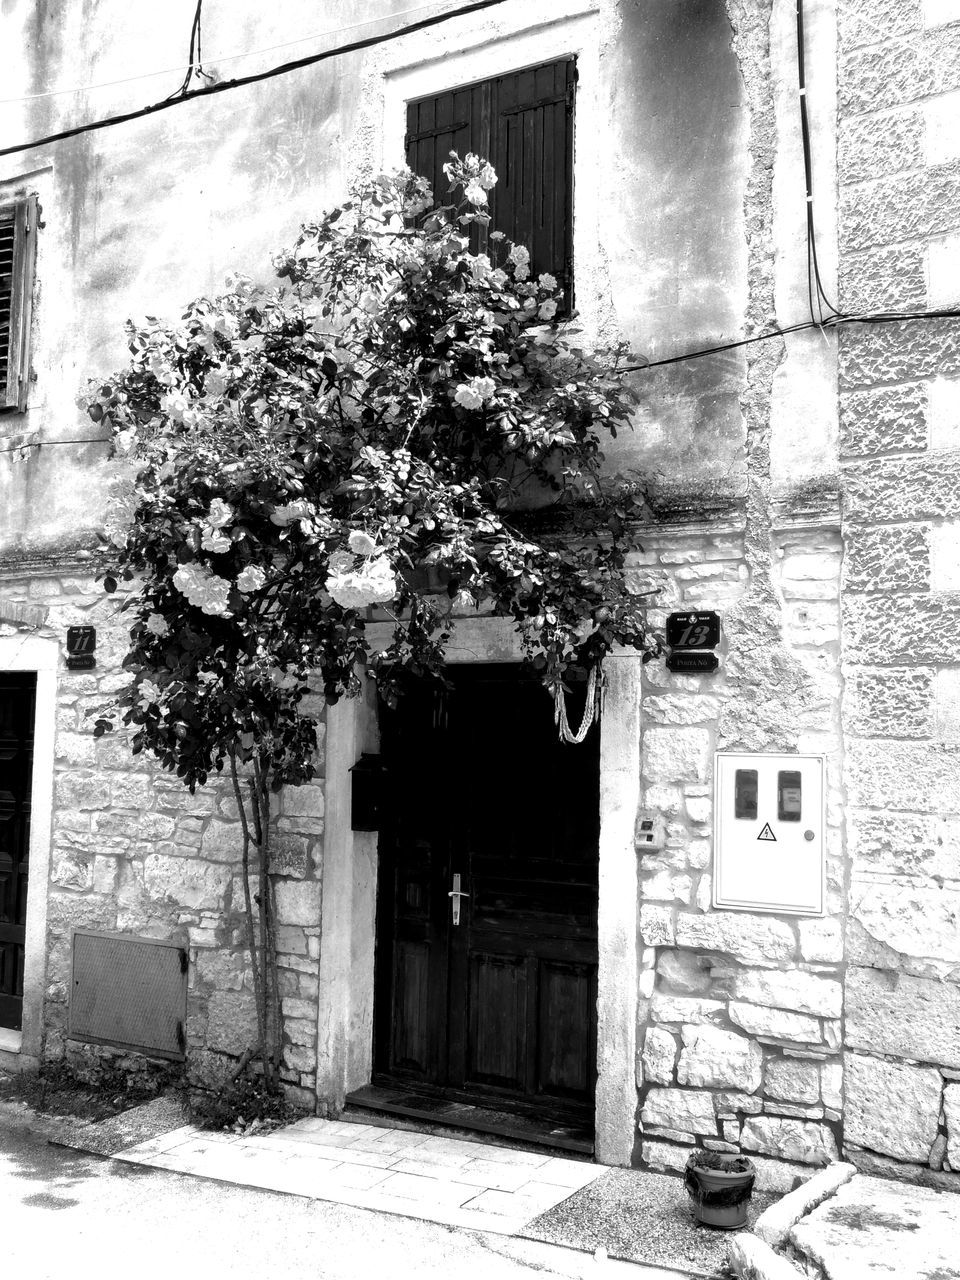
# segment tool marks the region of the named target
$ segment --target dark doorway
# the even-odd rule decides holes
[[[565,1122],[592,1123],[595,1081],[599,798],[599,729],[595,725],[583,745],[563,745],[557,739],[551,700],[541,685],[514,665],[452,667],[450,691],[415,684],[401,697],[395,710],[381,708],[381,748],[388,770],[390,798],[381,830],[375,1007],[374,1082]]]
[[[0,673],[0,1027],[17,1029],[21,1028],[28,868],[36,677],[34,673]]]

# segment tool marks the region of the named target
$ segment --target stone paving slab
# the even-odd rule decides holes
[[[793,1253],[812,1270],[835,1280],[960,1280],[960,1194],[859,1175],[840,1187],[835,1194],[801,1220],[788,1232],[786,1253]]]
[[[515,1235],[533,1218],[558,1205],[606,1173],[602,1166],[557,1156],[373,1126],[311,1117],[267,1134],[246,1136],[205,1132],[187,1124],[114,1153],[114,1159],[214,1179],[504,1235]]]

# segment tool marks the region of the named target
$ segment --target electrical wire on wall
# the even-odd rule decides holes
[[[194,78],[199,78],[213,84],[214,78],[203,69],[201,45],[201,28],[203,0],[197,0],[197,6],[191,27],[189,43],[187,68],[181,85],[165,101],[170,101],[185,96],[189,91]]]
[[[814,213],[812,153],[808,114],[805,68],[805,45],[803,0],[796,0],[797,61],[802,146],[805,182],[807,257],[807,282],[808,300],[811,320],[823,324],[829,316],[838,317],[844,314],[827,298],[821,279],[817,251]]]
[[[232,91],[252,84],[259,83],[347,54],[362,51],[441,24],[456,18],[470,15],[508,2],[508,0],[474,0],[468,4],[450,9],[385,33],[368,37],[328,49],[258,72],[226,81],[204,85],[200,88],[180,93],[136,110],[98,119],[22,143],[0,148],[0,157],[20,153],[53,143],[137,120],[180,105],[213,95]]]

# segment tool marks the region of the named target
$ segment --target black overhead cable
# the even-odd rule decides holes
[[[213,84],[174,96],[134,111],[119,114],[60,131],[31,141],[0,148],[0,156],[11,155],[148,116],[189,101],[268,80],[336,57],[370,48],[446,22],[458,17],[469,15],[507,2],[507,0],[473,0],[473,2],[420,20],[389,32],[359,40],[282,64],[264,71]],[[189,72],[185,84],[189,83]]]
[[[201,35],[202,6],[204,0],[197,0],[197,6],[191,26],[188,55],[188,65],[181,85],[165,101],[171,101],[187,94],[191,83],[195,76],[200,77],[209,82],[213,82],[213,77],[204,71],[202,64]]]
[[[805,45],[803,0],[796,0],[797,60],[800,116],[805,182],[807,255],[807,281],[808,301],[811,320],[825,323],[824,304],[835,318],[844,314],[830,301],[824,290],[820,275],[816,243],[814,216],[812,161],[805,74]]]

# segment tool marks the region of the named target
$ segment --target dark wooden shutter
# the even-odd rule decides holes
[[[441,201],[449,185],[441,169],[453,149],[461,155],[470,150],[488,158],[498,173],[498,184],[490,194],[491,226],[530,249],[533,275],[550,271],[564,287],[569,305],[572,301],[573,160],[573,114],[576,79],[575,59],[563,59],[408,103],[406,160],[413,170],[429,179]]]
[[[29,382],[29,342],[37,217],[37,201],[32,197],[0,209],[0,409],[26,410]]]

